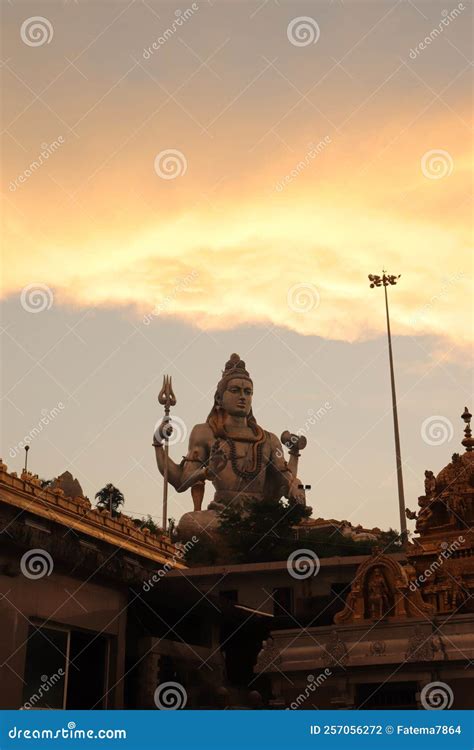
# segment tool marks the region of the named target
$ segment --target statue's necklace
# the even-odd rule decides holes
[[[254,443],[252,446],[253,455],[253,467],[248,470],[244,470],[240,469],[237,463],[238,459],[235,442],[232,438],[227,437],[225,441],[229,444],[231,465],[235,474],[241,478],[248,481],[255,479],[261,471],[263,452],[263,442]]]

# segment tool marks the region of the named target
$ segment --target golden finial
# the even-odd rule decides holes
[[[465,423],[466,427],[465,426],[464,433],[465,437],[462,441],[462,445],[466,447],[466,452],[472,452],[474,445],[474,439],[472,438],[472,434],[470,424],[472,416],[467,407],[465,407],[464,411],[461,417]]]

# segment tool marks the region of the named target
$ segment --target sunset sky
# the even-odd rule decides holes
[[[423,469],[440,470],[460,447],[462,409],[472,403],[472,185],[471,4],[401,0],[397,2],[310,2],[201,0],[197,3],[12,0],[4,5],[2,141],[3,175],[2,455],[11,470],[21,470],[24,452],[18,446],[46,413],[62,402],[60,412],[31,443],[30,468],[50,478],[69,468],[90,497],[108,481],[123,489],[130,513],[160,515],[161,480],[154,464],[151,436],[161,410],[156,400],[164,371],[172,375],[184,432],[208,415],[216,382],[231,351],[239,352],[255,380],[254,410],[261,425],[277,433],[304,428],[310,411],[325,410],[307,431],[308,443],[300,464],[315,516],[346,518],[357,524],[399,527],[382,289],[369,290],[367,274],[386,271],[402,276],[390,294],[407,504],[413,510],[423,489]],[[170,515],[177,518],[192,506],[190,496],[171,497]],[[186,439],[169,449],[176,460],[186,451]],[[26,22],[39,16],[37,31]]]

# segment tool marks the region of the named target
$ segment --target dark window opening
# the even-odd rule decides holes
[[[88,710],[94,708],[106,708],[107,677],[109,670],[109,638],[94,632],[38,626],[30,624],[26,652],[23,698],[23,702],[26,708]]]
[[[107,640],[105,636],[81,631],[72,631],[70,638],[70,661],[68,673],[68,684],[66,704],[66,709],[85,710],[105,708],[107,654]]]
[[[276,616],[287,617],[295,612],[294,611],[293,590],[290,588],[277,588],[273,590],[273,614]]]
[[[341,601],[341,605],[343,603],[351,589],[350,583],[346,582],[341,583],[332,583],[331,588],[331,596],[337,600]]]
[[[238,602],[238,590],[234,589],[232,590],[221,590],[219,593],[220,598],[224,599],[230,602],[237,604]]]
[[[388,683],[376,683],[356,686],[356,708],[364,709],[412,709],[417,708],[416,700],[417,682],[412,682]]]
[[[68,631],[49,628],[39,628],[30,624],[28,638],[24,678],[25,682],[23,690],[23,704],[28,708],[57,709],[63,709],[65,705],[66,671],[68,643]]]

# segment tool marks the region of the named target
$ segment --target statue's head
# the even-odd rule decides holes
[[[251,380],[244,378],[236,377],[228,380],[222,395],[218,394],[218,403],[226,413],[235,416],[241,416],[248,417],[252,408],[252,404],[253,386]]]
[[[215,433],[221,432],[224,415],[228,415],[246,417],[248,424],[256,434],[260,432],[252,412],[253,383],[245,366],[245,362],[241,360],[239,355],[234,353],[230,357],[223,370],[221,378],[217,386],[214,398],[214,405],[207,421],[212,426]]]

